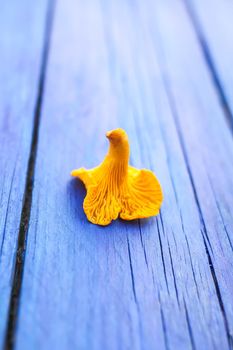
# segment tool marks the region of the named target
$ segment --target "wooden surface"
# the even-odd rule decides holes
[[[47,2],[43,0],[37,1],[37,8],[28,0],[19,1],[13,0],[1,3],[0,20],[0,82],[0,180],[0,263],[0,347],[2,346],[6,329],[10,296],[11,292],[18,236],[25,185],[27,169],[33,130],[34,118],[37,103],[42,51],[44,38],[44,27]]]
[[[51,2],[43,0],[17,2],[13,0],[6,3],[0,15],[1,82],[0,95],[1,178],[0,259],[0,347],[7,349],[28,350],[105,349],[186,350],[233,349],[233,173],[232,108],[233,12],[229,1],[172,0],[138,1],[71,0]],[[152,169],[161,181],[164,193],[164,202],[159,217],[129,222],[118,220],[105,228],[93,225],[87,221],[81,205],[86,191],[80,182],[69,178],[71,169],[82,166],[91,167],[102,161],[108,146],[104,133],[115,127],[125,127],[131,142],[131,165]]]

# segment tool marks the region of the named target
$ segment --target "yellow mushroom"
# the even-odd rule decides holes
[[[84,210],[89,221],[96,224],[105,226],[109,224],[120,216],[122,219],[127,220],[150,217],[158,214],[163,200],[163,195],[159,182],[153,173],[149,170],[143,169],[139,170],[129,165],[129,157],[130,151],[127,133],[122,129],[119,128],[108,132],[107,131],[106,136],[110,142],[108,153],[102,163],[98,166],[89,170],[82,168],[70,172],[72,176],[80,178],[86,187],[87,193],[83,205]]]

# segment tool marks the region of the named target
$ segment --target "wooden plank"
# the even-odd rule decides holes
[[[7,314],[12,283],[14,261],[24,192],[26,175],[32,135],[35,107],[36,103],[43,42],[44,23],[46,12],[46,1],[38,0],[36,6],[28,0],[18,2],[13,0],[1,3],[0,20],[0,50],[1,54],[0,75],[1,84],[0,89],[0,140],[1,144],[0,177],[0,186],[1,190],[0,205],[1,210],[0,223],[0,305],[0,348],[2,344],[6,325]]]
[[[178,1],[174,2],[168,0],[163,2],[159,2],[152,13],[156,15],[156,19],[160,34],[160,39],[155,44],[160,57],[160,66],[163,73],[165,84],[172,108],[176,125],[193,189],[202,225],[201,228],[210,265],[223,316],[229,343],[232,348],[233,313],[232,292],[233,282],[229,274],[232,269],[232,237],[230,233],[233,227],[231,206],[233,202],[232,191],[232,181],[233,165],[231,161],[233,155],[232,138],[223,116],[223,112],[217,102],[217,93],[211,83],[202,54],[199,49],[199,44],[196,38],[182,2]],[[155,28],[154,22],[155,18],[151,18],[151,28]],[[179,38],[178,43],[174,38]],[[155,34],[153,38],[159,38]]]
[[[200,349],[229,349],[229,341],[223,312],[209,260],[213,262],[220,288],[225,286],[224,303],[231,290],[231,280],[225,281],[226,271],[231,271],[229,246],[212,189],[206,182],[206,167],[211,165],[220,183],[213,185],[224,216],[232,224],[227,209],[228,198],[223,199],[231,183],[230,174],[231,166],[226,161],[232,150],[232,142],[195,37],[184,9],[179,2],[158,1],[156,7],[150,1],[132,5],[124,1],[108,2],[67,0],[58,4],[44,99],[34,192],[17,335],[17,349],[65,349],[70,348],[93,349]],[[108,146],[103,136],[106,130],[120,126],[126,128],[131,140],[133,165],[153,168],[163,184],[165,199],[161,215],[157,218],[132,222],[117,221],[105,228],[94,226],[87,221],[81,207],[85,190],[80,183],[69,179],[69,172],[76,166],[93,166],[102,160]],[[164,71],[171,80],[170,88],[176,102],[180,103],[179,114],[182,124],[178,129],[167,81],[164,77]],[[159,29],[164,32],[166,66],[161,63],[161,44],[154,20],[157,12]],[[195,57],[196,71],[190,72],[190,57],[188,47]],[[183,49],[178,51],[174,41],[174,32],[179,34]],[[205,99],[201,96],[199,77],[205,77]],[[229,326],[232,303],[228,299],[227,321]],[[209,107],[215,124],[207,124]],[[217,145],[215,160],[211,148]],[[224,172],[219,170],[219,163],[224,164]],[[220,239],[226,252],[219,249]],[[209,135],[202,136],[208,125]],[[199,163],[199,154],[206,164]],[[196,201],[201,197],[201,209]],[[203,219],[207,229],[203,234]],[[210,242],[202,240],[208,236]]]
[[[205,57],[207,61],[215,84],[219,92],[220,99],[222,103],[231,128],[233,129],[233,93],[232,89],[233,79],[232,65],[233,57],[233,2],[226,0],[221,1],[215,0],[209,0],[205,1],[197,0],[187,0],[187,7],[197,32],[200,41],[203,47]]]

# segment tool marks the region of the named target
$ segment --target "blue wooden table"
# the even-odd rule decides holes
[[[0,22],[0,232],[0,348],[22,350],[121,350],[189,350],[233,350],[233,68],[233,2],[229,0],[29,0],[1,1]],[[105,131],[121,126],[128,132],[131,143],[131,165],[152,169],[160,180],[164,193],[164,202],[159,217],[129,222],[118,220],[105,228],[88,223],[82,207],[85,189],[79,181],[70,179],[70,170],[83,166],[89,168],[101,162],[108,148]]]

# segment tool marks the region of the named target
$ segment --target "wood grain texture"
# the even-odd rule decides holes
[[[0,65],[0,141],[1,145],[0,166],[0,186],[1,190],[0,203],[1,214],[0,219],[0,313],[0,348],[2,343],[6,326],[7,313],[13,277],[13,270],[23,197],[32,133],[40,70],[40,65],[43,42],[44,21],[46,12],[46,0],[37,1],[36,8],[30,1],[24,0],[20,2],[13,1],[1,2],[0,21],[0,50],[1,54]]]
[[[233,131],[233,93],[232,89],[233,81],[232,63],[233,59],[233,3],[227,0],[219,1],[215,0],[211,1],[191,0],[187,0],[186,3],[193,23],[196,28],[199,39],[203,47],[203,51],[210,69],[214,84],[215,84],[219,92],[219,96],[225,112],[226,116],[229,120],[229,125]]]
[[[216,290],[230,344],[232,345],[232,319],[233,314],[232,291],[233,282],[228,273],[232,268],[232,212],[229,205],[232,201],[232,185],[233,164],[231,160],[233,156],[232,138],[217,102],[217,94],[209,78],[203,58],[198,49],[198,43],[195,39],[189,20],[181,3],[177,2],[166,1],[156,6],[157,19],[161,37],[159,45],[163,59],[161,65],[169,98],[174,111],[176,124],[189,175],[192,185],[201,222],[201,228]],[[189,50],[171,50],[174,42],[173,36],[179,37],[179,47],[189,47]]]
[[[132,3],[123,1],[80,1],[68,0],[58,2],[52,39],[43,103],[33,199],[17,333],[17,349],[160,349],[230,349],[232,329],[232,238],[230,234],[233,223],[230,209],[232,204],[232,139],[189,17],[182,2],[165,0]],[[155,171],[163,186],[165,200],[160,217],[132,222],[117,221],[105,228],[92,225],[87,221],[82,209],[82,203],[85,192],[81,183],[69,179],[70,169],[81,166],[90,167],[100,163],[107,149],[107,142],[104,137],[105,130],[120,126],[127,130],[131,141],[131,161],[134,166],[151,168]]]

